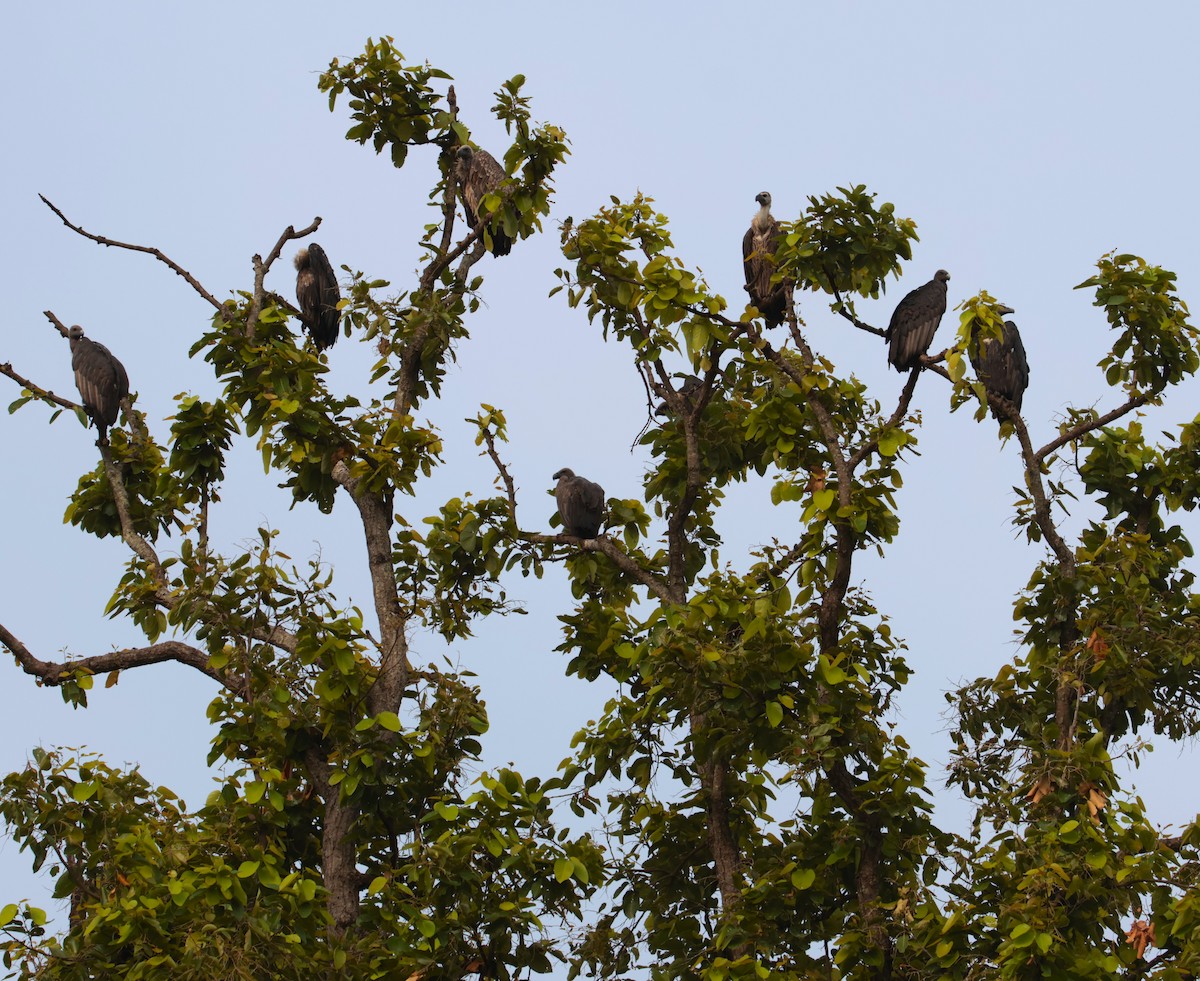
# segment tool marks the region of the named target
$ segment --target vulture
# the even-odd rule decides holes
[[[920,366],[921,358],[928,350],[947,306],[947,283],[951,276],[946,270],[938,270],[932,280],[908,293],[896,307],[884,336],[889,345],[888,362],[901,372]]]
[[[783,323],[786,306],[787,289],[784,282],[772,283],[772,276],[775,271],[774,254],[782,240],[782,232],[777,221],[770,213],[771,197],[770,192],[762,191],[754,199],[760,206],[743,238],[742,252],[746,284],[745,288],[753,305],[761,312],[768,328],[779,326]]]
[[[87,413],[94,421],[99,432],[98,443],[107,443],[107,429],[116,422],[121,400],[129,395],[129,381],[123,365],[104,345],[86,338],[82,326],[74,325],[68,331],[75,381]]]
[[[323,249],[314,242],[297,252],[294,262],[298,272],[296,292],[301,311],[300,318],[303,325],[310,335],[318,351],[331,347],[338,339],[340,314],[337,305],[341,298],[340,291],[335,273]]]
[[[692,396],[703,384],[702,380],[696,376],[690,374],[685,376],[676,387],[677,393],[683,397],[685,403],[690,409],[692,402]],[[654,412],[655,416],[665,416],[671,414],[671,407],[665,399],[656,407]]]
[[[978,327],[973,328],[969,354],[978,378],[989,394],[1001,396],[1011,402],[1017,410],[1021,409],[1024,392],[1028,385],[1030,371],[1025,351],[1018,329],[1012,321],[1004,320],[1002,327],[1002,336],[999,340],[991,336],[979,336],[980,332]],[[992,416],[1002,422],[1003,416],[992,406]],[[998,309],[1001,314],[1013,313],[1013,309],[1003,306]]]
[[[605,496],[601,486],[585,478],[578,476],[569,468],[562,468],[553,475],[556,480],[555,496],[564,533],[585,539],[595,538],[599,533],[604,511]]]
[[[486,195],[502,192],[501,187],[507,175],[497,160],[485,150],[463,145],[456,151],[455,176],[468,224],[474,231],[484,216],[480,214],[481,203]],[[508,255],[511,249],[512,239],[503,228],[502,214],[495,214],[490,221],[486,230],[492,241],[492,251],[495,256]]]

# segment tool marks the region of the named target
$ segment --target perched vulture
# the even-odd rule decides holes
[[[340,315],[337,305],[341,298],[340,291],[335,273],[323,249],[314,242],[297,252],[294,262],[298,271],[296,293],[301,312],[301,322],[310,335],[318,351],[331,347],[338,339]]]
[[[129,394],[129,381],[123,365],[104,345],[86,338],[82,326],[74,325],[68,330],[75,381],[87,413],[94,421],[99,432],[99,443],[107,443],[107,429],[116,422],[121,400]]]
[[[769,192],[764,191],[755,196],[755,201],[761,205],[743,239],[742,251],[746,286],[752,303],[764,317],[767,328],[782,325],[786,308],[787,288],[784,282],[772,283],[772,276],[775,271],[773,256],[782,240],[782,233],[779,224],[770,212],[771,196]]]
[[[703,385],[702,379],[690,374],[683,377],[681,381],[676,387],[676,391],[683,398],[686,405],[690,408],[693,394]],[[668,402],[664,400],[656,408],[654,414],[658,416],[665,416],[671,414],[671,408]]]
[[[950,277],[946,270],[938,270],[932,280],[908,293],[896,307],[884,337],[889,343],[888,361],[900,372],[920,366],[920,359],[928,350],[947,306],[947,283]]]
[[[980,336],[979,327],[973,329],[969,354],[979,380],[990,394],[1001,396],[1011,402],[1017,410],[1021,409],[1024,392],[1028,385],[1030,370],[1017,326],[1011,321],[1003,321],[1001,340],[988,336]],[[993,406],[991,411],[994,418],[1003,422],[1003,418]],[[1015,312],[1009,307],[999,307],[1000,314]]]
[[[462,145],[456,153],[455,176],[464,207],[467,222],[472,229],[476,229],[480,218],[481,201],[489,194],[501,193],[501,186],[507,175],[497,160],[485,150]],[[497,213],[488,225],[487,231],[492,241],[492,251],[495,256],[509,255],[513,239],[505,232],[501,216]]]
[[[582,477],[576,476],[570,468],[562,468],[553,475],[556,480],[555,496],[563,527],[563,533],[586,539],[595,538],[599,532],[603,516],[605,497],[601,486]]]

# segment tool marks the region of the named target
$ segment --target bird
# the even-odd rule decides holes
[[[462,145],[456,153],[455,176],[464,207],[467,223],[473,230],[477,228],[479,221],[489,217],[481,213],[481,204],[486,195],[502,193],[502,185],[506,178],[505,171],[494,157],[484,149],[474,149],[468,145]],[[486,230],[492,241],[492,253],[496,256],[508,255],[511,249],[513,239],[504,229],[502,215],[498,213],[491,216]]]
[[[1004,320],[1000,339],[990,336],[982,336],[977,324],[972,330],[971,341],[968,353],[978,378],[988,393],[1006,398],[1020,412],[1023,396],[1028,384],[1030,371],[1024,347],[1017,326],[1010,320]],[[1001,315],[1013,313],[1013,309],[1002,305],[997,311]],[[991,409],[993,417],[999,421],[1003,421],[1003,417],[993,405]]]
[[[603,518],[605,497],[601,486],[585,478],[578,476],[569,468],[561,468],[553,476],[557,483],[554,492],[563,527],[564,533],[585,539],[596,538]]]
[[[947,307],[947,283],[951,276],[945,269],[938,269],[932,280],[908,293],[896,307],[884,336],[889,345],[888,361],[900,372],[920,366],[922,356],[927,352]]]
[[[683,376],[675,391],[684,399],[685,404],[690,410],[693,395],[703,384],[702,380],[697,376],[690,374]],[[653,413],[657,416],[665,416],[671,413],[670,404],[665,400],[658,404]]]
[[[744,236],[742,247],[746,288],[752,303],[764,317],[766,327],[770,328],[782,325],[786,306],[788,284],[784,282],[771,283],[776,268],[773,256],[782,240],[783,234],[778,222],[771,214],[770,209],[772,198],[770,192],[762,191],[754,199],[760,206]]]
[[[323,249],[317,243],[310,243],[307,247],[300,249],[295,256],[294,263],[298,272],[296,294],[301,308],[300,319],[319,352],[332,346],[338,338],[340,314],[338,307],[341,296],[336,276],[330,262]]]
[[[107,444],[107,427],[115,424],[122,399],[129,395],[129,383],[125,368],[106,346],[87,338],[81,325],[74,325],[68,331],[75,381],[86,411],[95,423],[99,433],[98,444]]]

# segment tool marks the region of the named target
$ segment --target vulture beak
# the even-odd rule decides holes
[[[1016,311],[1014,309],[1005,305],[1000,305],[1002,306],[997,307],[996,312],[1001,315],[1005,315],[1014,313]]]

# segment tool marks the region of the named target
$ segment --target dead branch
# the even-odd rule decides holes
[[[1148,396],[1138,394],[1132,397],[1123,404],[1099,417],[1082,422],[1064,432],[1036,452],[1033,457],[1039,464],[1044,461],[1047,456],[1068,443],[1079,439],[1083,436],[1116,420],[1148,402]]]
[[[880,337],[886,337],[886,330],[869,325],[859,319],[848,307],[837,288],[830,283],[837,305],[834,311],[850,322],[857,328]]]
[[[67,227],[78,234],[103,246],[119,248],[149,254],[165,264],[186,281],[192,288],[215,308],[220,311],[221,305],[196,279],[193,275],[158,249],[114,240],[88,232],[68,219],[59,208],[43,195],[39,194],[40,199],[58,216]]]

